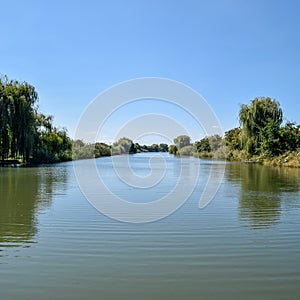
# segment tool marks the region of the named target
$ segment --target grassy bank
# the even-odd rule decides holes
[[[232,151],[228,153],[226,159],[232,161],[240,161],[248,163],[257,163],[269,166],[280,166],[285,167],[300,168],[300,149],[298,149],[294,151],[288,151],[282,154],[277,156],[273,156],[259,155],[249,156],[249,154],[244,151]],[[201,155],[198,156],[201,157]]]
[[[263,160],[263,164],[265,165],[276,166],[282,166],[287,167],[300,168],[300,148],[299,150],[290,152],[287,152],[279,156],[272,158],[267,158]]]

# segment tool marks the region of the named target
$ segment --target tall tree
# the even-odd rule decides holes
[[[65,129],[59,130],[52,125],[52,117],[43,115],[38,112],[37,106],[38,96],[34,87],[25,82],[21,82],[10,80],[6,77],[0,78],[0,156],[2,160],[9,158],[22,158],[23,162],[35,161],[36,162],[48,162],[64,160],[71,156],[71,142]]]
[[[279,140],[280,126],[282,122],[282,111],[278,101],[270,98],[260,97],[251,101],[250,105],[242,104],[239,115],[242,131],[242,147],[250,154],[262,154],[273,155],[278,153],[279,149]]]
[[[2,160],[8,157],[9,153],[10,146],[9,141],[9,124],[11,123],[10,116],[10,103],[11,99],[7,97],[7,96],[5,84],[6,77],[3,81],[0,77],[0,152],[1,158]]]
[[[0,128],[0,146],[2,160],[9,157],[9,156],[14,158],[20,156],[22,157],[24,161],[28,161],[33,145],[35,117],[34,118],[35,107],[38,97],[34,87],[25,82],[21,83],[17,81],[9,80],[6,76],[2,79],[0,79],[0,113],[1,117]]]

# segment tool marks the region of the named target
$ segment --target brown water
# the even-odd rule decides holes
[[[253,165],[227,164],[223,181],[215,198],[205,209],[198,209],[199,193],[203,188],[201,179],[191,198],[171,216],[156,222],[140,225],[117,222],[103,215],[93,208],[80,192],[74,174],[72,163],[34,168],[0,169],[0,299],[182,299],[300,299],[300,171],[292,169],[275,169]],[[109,180],[109,184],[129,199],[135,193],[139,193],[142,202],[142,192],[124,188],[112,173],[111,158],[99,158],[96,163]],[[152,193],[164,193],[175,179],[179,159],[166,155],[168,170],[163,181]],[[138,170],[148,169],[149,154],[131,156],[132,166]],[[201,166],[204,175],[209,163],[203,162]],[[188,162],[193,163],[193,158],[187,158]],[[213,168],[220,167],[216,163]]]

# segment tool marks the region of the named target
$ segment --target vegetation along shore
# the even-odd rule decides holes
[[[0,166],[15,165],[19,162],[25,165],[60,162],[75,159],[81,159],[123,154],[132,154],[142,152],[168,152],[175,155],[186,156],[192,155],[202,158],[224,159],[234,161],[240,161],[277,166],[300,167],[300,125],[289,121],[283,122],[283,112],[278,101],[267,97],[254,98],[250,103],[241,105],[239,115],[240,127],[227,131],[223,137],[217,135],[205,137],[199,141],[192,143],[190,137],[183,135],[176,137],[173,145],[162,144],[140,145],[125,137],[120,139],[112,145],[100,142],[88,144],[80,140],[72,141],[65,128],[58,128],[53,125],[53,116],[49,116],[40,112],[37,104],[38,100],[38,95],[34,87],[26,82],[21,82],[10,80],[5,76],[0,79]]]

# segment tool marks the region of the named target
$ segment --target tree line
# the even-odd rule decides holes
[[[192,155],[204,158],[212,158],[232,160],[241,160],[276,165],[283,165],[296,167],[300,167],[300,126],[293,122],[287,121],[283,126],[283,112],[278,101],[269,97],[259,97],[254,99],[248,104],[241,105],[239,116],[240,127],[232,129],[226,132],[224,138],[218,135],[208,136],[192,144],[189,137],[185,135],[181,135],[174,139],[174,144],[169,146],[169,152],[178,155]]]
[[[81,140],[77,140],[72,143],[73,147],[73,159],[97,158],[106,156],[128,154],[133,154],[145,152],[168,152],[168,145],[163,143],[158,144],[146,145],[141,145],[138,143],[134,143],[130,138],[122,137],[111,145],[104,143],[97,142],[95,143],[85,143]]]
[[[15,80],[10,80],[6,77],[0,77],[0,160],[17,159],[25,163],[50,163],[77,159],[146,152],[168,152],[175,155],[188,156],[192,155],[204,158],[212,158],[232,160],[244,160],[258,162],[268,162],[276,165],[300,166],[300,126],[293,122],[283,122],[283,112],[278,101],[267,97],[254,98],[250,103],[241,105],[239,116],[240,126],[225,132],[224,138],[218,135],[208,136],[192,144],[190,137],[183,135],[176,137],[173,145],[162,144],[141,145],[124,136],[111,145],[99,142],[95,143],[85,143],[81,140],[72,141],[69,137],[65,128],[58,128],[53,125],[53,116],[48,116],[38,111],[38,95],[34,87],[26,82],[19,82]]]

